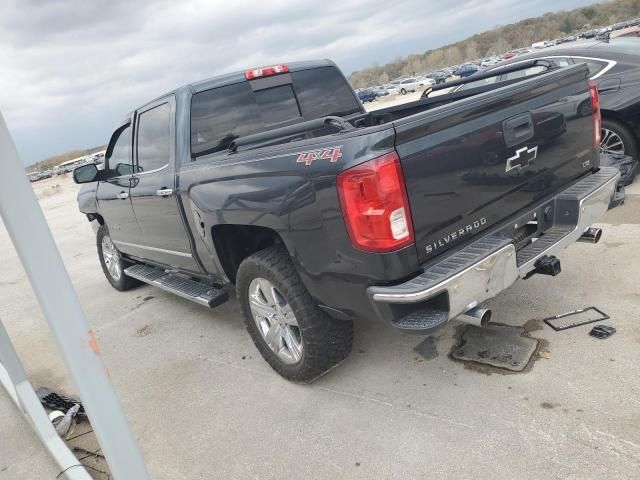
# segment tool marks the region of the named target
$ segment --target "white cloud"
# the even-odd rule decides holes
[[[177,86],[222,73],[276,62],[330,57],[347,72],[377,62],[383,63],[397,56],[424,51],[490,28],[499,23],[508,23],[552,9],[573,7],[589,2],[582,0],[568,0],[562,5],[546,0],[532,4],[511,0],[465,0],[455,3],[413,0],[378,1],[350,0],[320,2],[307,0],[234,1],[93,1],[75,0],[42,2],[38,1],[0,0],[0,107],[26,164],[69,149],[87,147],[106,142],[113,125],[136,106]]]

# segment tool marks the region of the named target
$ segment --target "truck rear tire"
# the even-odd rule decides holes
[[[98,254],[102,269],[108,281],[116,290],[123,291],[129,290],[141,284],[137,279],[125,275],[124,270],[128,265],[123,259],[110,237],[106,224],[100,226],[96,235]]]
[[[247,329],[256,347],[269,365],[285,379],[299,383],[310,383],[340,364],[350,353],[353,340],[353,322],[333,319],[317,307],[301,281],[288,253],[280,247],[271,247],[247,257],[239,267],[236,278],[237,293]]]

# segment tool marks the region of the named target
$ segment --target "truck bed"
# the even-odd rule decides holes
[[[421,101],[408,105],[405,110],[412,115],[403,116],[403,109],[394,108],[392,124],[396,132],[395,147],[400,157],[409,197],[419,259],[424,261],[471,238],[502,220],[548,197],[598,167],[598,154],[593,145],[593,122],[591,116],[581,117],[576,111],[567,115],[566,105],[570,100],[576,105],[590,100],[587,84],[587,68],[583,65],[578,65],[486,91],[480,94],[449,103],[446,96],[437,97],[437,104]],[[534,231],[514,231],[517,241]],[[382,111],[376,114],[382,119],[387,112]],[[415,113],[422,103],[424,111]]]

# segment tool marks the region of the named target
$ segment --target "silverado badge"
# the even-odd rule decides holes
[[[518,169],[519,170],[528,167],[530,163],[537,157],[537,153],[538,147],[536,146],[531,148],[525,147],[518,149],[515,153],[515,155],[507,159],[506,168],[506,173],[514,169]]]

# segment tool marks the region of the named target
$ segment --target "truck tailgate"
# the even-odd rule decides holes
[[[482,231],[557,192],[598,166],[598,154],[594,144],[593,119],[591,114],[582,117],[579,112],[591,111],[580,106],[591,102],[585,65],[576,65],[503,87],[393,122],[397,132],[396,149],[400,157],[408,194],[419,258],[426,261],[452,247],[464,243]]]

